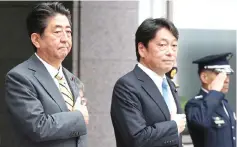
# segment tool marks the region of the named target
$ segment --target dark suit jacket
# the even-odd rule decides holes
[[[82,113],[78,111],[69,112],[62,96],[54,81],[41,61],[33,54],[28,60],[20,64],[8,72],[6,76],[5,87],[6,85],[6,101],[10,116],[10,122],[13,126],[16,134],[15,143],[17,147],[86,147],[87,131],[84,119]],[[80,80],[63,67],[63,71],[68,83],[74,97],[75,101],[79,94],[79,89],[76,83]]]
[[[177,126],[175,121],[170,121],[170,114],[167,106],[164,99],[155,84],[148,75],[137,66],[136,65],[135,69],[119,79],[116,83],[114,89],[112,98],[111,111],[111,116],[116,138],[117,147],[181,147],[181,135],[178,135],[178,131]],[[173,83],[168,79],[169,84],[177,106],[177,112],[181,114],[181,109],[179,103],[178,97]]]
[[[226,99],[224,99],[225,95],[223,93],[211,90],[207,93],[200,89],[198,96],[189,100],[185,107],[185,112],[187,117],[187,121],[188,127],[191,137],[193,141],[194,147],[236,147],[236,121],[234,117],[234,114],[228,103]],[[223,102],[230,117],[228,117],[223,107]]]

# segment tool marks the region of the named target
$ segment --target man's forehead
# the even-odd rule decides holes
[[[48,25],[50,25],[55,28],[59,28],[57,27],[61,28],[60,27],[64,28],[68,27],[66,28],[70,27],[71,28],[70,22],[69,19],[64,15],[58,14],[54,16],[53,16],[48,19]]]
[[[171,38],[163,36],[161,38],[160,36],[160,41],[164,41],[168,42],[173,41],[171,42],[175,42],[179,41],[175,38]]]
[[[162,28],[158,30],[157,31],[154,38],[156,38],[160,40],[169,41],[178,41],[174,34],[169,30],[168,29],[164,27],[165,28]]]

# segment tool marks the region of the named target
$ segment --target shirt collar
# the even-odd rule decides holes
[[[162,77],[157,74],[153,71],[142,64],[140,63],[138,63],[138,67],[139,67],[154,81],[159,81],[160,84],[162,84],[163,78],[166,78],[165,74],[163,77]]]
[[[206,89],[202,87],[201,88],[205,93],[209,93],[210,92]]]
[[[59,71],[59,74],[63,75],[62,68],[62,67],[61,65],[59,69],[57,69],[43,60],[43,59],[38,56],[37,53],[35,53],[36,57],[42,62],[51,76],[53,78],[55,78],[55,76]]]

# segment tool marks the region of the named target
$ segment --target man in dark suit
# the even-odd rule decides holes
[[[27,18],[27,24],[28,34],[35,49],[35,53],[29,59],[15,67],[7,73],[5,82],[6,90],[6,101],[10,116],[10,121],[12,124],[16,133],[15,143],[17,147],[86,147],[87,133],[86,124],[88,124],[88,112],[86,106],[80,104],[79,90],[80,80],[62,66],[62,62],[71,50],[72,44],[70,12],[61,3],[55,2],[37,4]]]
[[[230,79],[229,78],[229,74],[234,73],[230,66],[228,62],[231,57],[232,57],[232,53],[224,53],[222,54],[212,55],[204,57],[193,62],[194,63],[198,64],[198,71],[202,86],[198,95],[193,98],[189,100],[185,107],[185,112],[187,116],[187,121],[188,127],[191,137],[193,141],[194,147],[236,147],[236,117],[228,102],[224,95],[228,92]]]
[[[181,147],[181,137],[180,133],[184,130],[186,121],[185,114],[180,114],[181,110],[176,89],[174,83],[164,75],[173,67],[176,60],[178,46],[178,31],[171,21],[162,18],[158,19],[154,19],[148,18],[137,28],[135,42],[136,48],[136,52],[138,63],[133,70],[120,78],[116,83],[113,92],[111,108],[111,116],[116,138],[117,147],[176,147]]]

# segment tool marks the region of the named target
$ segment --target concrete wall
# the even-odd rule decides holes
[[[129,71],[133,69],[136,62],[134,36],[138,23],[138,2],[132,1],[94,1],[96,2],[88,1],[82,1],[81,3],[80,38],[80,79],[85,83],[86,91],[86,96],[88,100],[90,118],[89,131],[89,147],[115,147],[115,142],[114,133],[110,117],[110,106],[113,87],[117,79]]]

